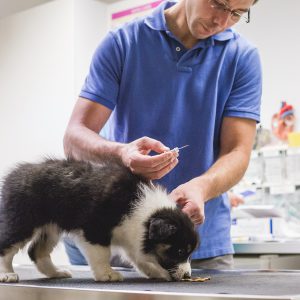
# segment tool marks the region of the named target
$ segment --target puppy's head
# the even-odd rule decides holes
[[[144,252],[152,255],[157,263],[164,269],[165,269],[173,280],[180,280],[183,278],[187,278],[191,276],[190,255],[197,246],[199,242],[198,235],[192,222],[187,215],[184,214],[180,209],[174,208],[165,208],[157,211],[150,217],[146,224],[146,232],[144,240]]]

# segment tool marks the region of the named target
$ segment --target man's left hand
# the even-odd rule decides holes
[[[179,186],[171,192],[170,196],[177,204],[181,208],[183,212],[187,214],[193,222],[194,224],[198,225],[203,223],[205,219],[204,208],[205,201],[204,200],[200,188],[195,185],[197,184],[190,182],[185,183]]]

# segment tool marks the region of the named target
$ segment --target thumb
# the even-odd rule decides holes
[[[174,191],[173,189],[169,195],[172,200],[177,203],[184,202],[184,196],[180,190],[181,189],[175,188]]]
[[[170,150],[170,148],[164,145],[164,144],[157,140],[150,138],[147,137],[144,141],[144,146],[151,149],[152,150],[158,153],[162,153]]]

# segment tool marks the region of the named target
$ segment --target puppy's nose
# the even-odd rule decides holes
[[[184,272],[183,279],[187,279],[191,278],[191,276],[190,272],[186,272],[185,274]]]

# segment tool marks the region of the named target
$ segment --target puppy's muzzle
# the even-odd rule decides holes
[[[179,281],[183,279],[191,278],[191,268],[190,263],[185,263],[180,265],[179,265],[176,271],[170,272],[170,277],[171,275],[172,280],[177,281]]]

